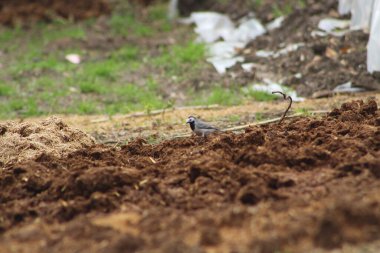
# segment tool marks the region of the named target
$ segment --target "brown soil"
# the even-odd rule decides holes
[[[21,24],[25,25],[29,25],[38,21],[49,21],[53,19],[60,18],[79,20],[97,17],[103,14],[108,14],[110,11],[110,7],[108,1],[102,0],[49,0],[41,1],[19,0],[2,0],[0,3],[0,24],[11,25],[17,25]]]
[[[194,137],[163,142],[157,145],[148,145],[142,138],[120,148],[97,145],[75,151],[62,158],[49,155],[41,156],[37,159],[9,165],[0,172],[0,226],[2,234],[0,238],[0,252],[249,252],[273,252],[277,251],[306,252],[316,248],[331,249],[347,244],[352,245],[380,240],[380,112],[375,101],[354,101],[343,105],[322,118],[300,118],[285,121],[281,126],[276,124],[249,128],[242,134],[225,133],[205,139]]]

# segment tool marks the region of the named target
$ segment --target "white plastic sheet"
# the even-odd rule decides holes
[[[211,12],[196,12],[191,14],[190,18],[191,22],[195,23],[196,26],[195,31],[198,34],[199,38],[198,40],[202,42],[209,43],[215,42],[221,38],[225,40],[228,40],[234,32],[235,28],[234,24],[228,16],[222,14]]]
[[[318,28],[324,31],[329,33],[334,31],[338,29],[345,29],[349,27],[350,23],[350,21],[348,20],[343,20],[330,18],[326,18],[319,21]]]
[[[223,74],[227,71],[225,70],[238,62],[243,62],[245,58],[236,56],[238,49],[243,49],[247,43],[253,40],[258,36],[263,34],[267,31],[262,24],[257,19],[251,18],[242,21],[238,27],[236,27],[229,17],[225,15],[213,12],[196,12],[191,14],[190,18],[184,22],[189,23],[194,23],[196,27],[195,31],[198,35],[198,41],[208,44],[208,56],[207,61],[213,64],[218,73]]]
[[[351,29],[354,30],[361,29],[368,30],[369,28],[371,18],[371,14],[373,6],[373,0],[352,0],[351,13],[352,14],[351,21]]]
[[[231,67],[235,65],[238,62],[243,62],[244,60],[244,58],[240,56],[236,57],[226,58],[217,57],[213,57],[207,58],[207,61],[211,63],[220,75],[226,73],[226,69]]]
[[[367,48],[367,68],[368,72],[372,73],[375,71],[380,71],[380,0],[375,0],[373,7],[372,21],[371,22],[370,37]]]
[[[318,24],[318,28],[321,30],[316,30],[312,31],[311,35],[314,37],[318,36],[323,37],[328,35],[329,34],[338,37],[340,37],[344,35],[349,32],[350,20],[345,20],[330,18],[327,18],[320,20]]]
[[[224,39],[227,41],[230,41],[247,43],[252,40],[266,32],[266,30],[260,22],[256,19],[250,19],[240,24],[240,26],[236,29],[234,31],[232,35]]]
[[[276,29],[281,27],[283,22],[285,19],[285,17],[283,16],[281,16],[277,18],[271,22],[266,25],[266,29],[269,31]]]
[[[334,92],[341,93],[353,93],[365,91],[365,89],[363,88],[358,87],[354,87],[352,84],[352,82],[349,82],[339,85],[333,89]]]
[[[260,50],[256,52],[256,56],[264,58],[272,57],[274,58],[278,58],[279,56],[286,55],[291,52],[296,51],[301,47],[302,47],[306,44],[302,43],[297,43],[295,44],[291,44],[282,49],[281,49],[276,52],[272,51]]]
[[[340,15],[350,14],[348,13],[350,13],[353,0],[339,0],[339,6],[338,11]]]
[[[168,7],[168,17],[171,21],[172,20],[178,17],[178,0],[170,0]]]

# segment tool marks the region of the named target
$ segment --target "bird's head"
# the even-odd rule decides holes
[[[195,122],[196,120],[197,119],[193,116],[189,116],[187,120],[186,121],[187,124],[191,124]]]

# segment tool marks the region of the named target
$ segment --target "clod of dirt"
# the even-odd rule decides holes
[[[0,124],[0,132],[2,133],[0,137],[0,144],[2,151],[0,154],[0,164],[6,166],[27,160],[33,160],[38,158],[43,155],[45,156],[50,155],[59,158],[63,157],[79,149],[89,147],[95,143],[92,137],[79,130],[71,128],[59,119],[54,117],[52,117],[45,120],[35,123],[26,122],[21,124],[16,122],[8,122]]]

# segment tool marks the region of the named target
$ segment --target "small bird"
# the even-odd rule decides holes
[[[221,130],[208,124],[198,119],[193,116],[189,116],[186,122],[188,124],[189,124],[191,129],[196,135],[204,137],[208,136],[208,135]]]

